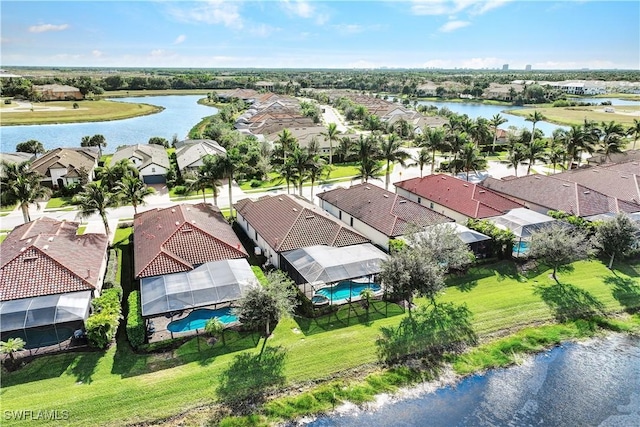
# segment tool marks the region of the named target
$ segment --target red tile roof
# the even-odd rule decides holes
[[[96,289],[98,285],[102,266],[106,255],[107,237],[103,234],[92,234],[76,235],[79,223],[60,221],[49,218],[41,218],[15,228],[0,246],[0,301]]]
[[[507,198],[481,185],[468,182],[455,177],[441,174],[436,174],[418,178],[414,178],[393,184],[397,187],[415,194],[420,197],[446,207],[470,218],[478,219],[501,215],[511,209],[523,207],[523,205]]]
[[[453,220],[424,206],[377,186],[370,184],[359,184],[348,188],[337,188],[317,195],[317,197],[345,212],[386,235],[391,238],[403,235],[410,223],[422,227],[448,222]]]
[[[351,228],[344,225],[327,213],[303,199],[296,196],[286,195],[266,196],[255,201],[245,198],[234,205],[237,211],[258,233],[268,244],[278,252],[287,251],[315,245],[325,245],[339,247],[369,242],[369,240]]]
[[[247,257],[247,253],[236,235],[217,207],[207,204],[201,203],[194,205],[179,205],[163,209],[150,210],[137,214],[134,219],[134,245],[135,249],[134,266],[135,277],[148,277],[192,270],[198,265],[206,262]]]

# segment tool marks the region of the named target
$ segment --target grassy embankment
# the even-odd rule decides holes
[[[2,104],[0,111],[2,115],[1,125],[23,125],[91,122],[117,120],[152,114],[162,111],[162,107],[146,104],[139,104],[102,100],[95,101],[58,101],[42,103],[33,103],[33,110],[27,107],[18,111],[11,111],[7,109],[18,106],[15,102],[9,105]],[[74,103],[78,103],[78,108],[73,108]]]
[[[120,425],[124,423],[157,421],[187,413],[187,424],[200,424],[210,416],[209,407],[217,402],[217,391],[223,381],[235,378],[237,388],[261,386],[245,383],[246,379],[262,378],[266,381],[281,381],[288,387],[305,387],[316,382],[325,383],[294,400],[280,399],[268,404],[263,415],[264,420],[328,409],[343,399],[358,401],[370,399],[375,392],[389,391],[400,385],[422,378],[422,374],[402,370],[382,372],[377,364],[375,342],[380,327],[397,325],[404,315],[398,306],[376,303],[369,320],[359,306],[349,317],[346,306],[335,315],[312,320],[301,318],[287,319],[279,323],[267,345],[285,358],[272,369],[276,378],[258,376],[265,373],[257,359],[260,346],[255,336],[226,332],[226,345],[208,346],[204,338],[190,340],[176,350],[155,354],[134,354],[120,333],[117,345],[103,352],[70,353],[38,358],[17,372],[3,374],[2,410],[26,409],[70,410],[70,425]],[[566,312],[589,310],[611,314],[640,308],[640,264],[618,265],[613,273],[598,261],[574,263],[574,270],[560,274],[561,288],[549,278],[549,271],[530,271],[526,277],[518,274],[510,262],[475,268],[466,276],[453,279],[440,300],[465,304],[473,314],[473,324],[482,342],[486,345],[452,361],[456,371],[463,373],[479,368],[513,362],[518,351],[534,350],[561,340],[593,334],[593,327],[583,322],[555,325],[554,319]],[[627,323],[618,323],[617,329],[632,328],[640,322],[637,317],[627,318]],[[239,363],[241,354],[252,363],[248,365]],[[539,327],[505,338],[533,325]],[[229,425],[236,425],[236,421],[228,419]]]
[[[614,121],[626,126],[632,125],[635,119],[640,119],[640,106],[614,106],[615,113],[608,113],[603,110],[604,106],[588,106],[531,108],[505,111],[505,113],[526,117],[533,112],[534,108],[546,117],[545,121],[547,121],[561,125],[579,125],[584,124],[585,119],[599,123]]]

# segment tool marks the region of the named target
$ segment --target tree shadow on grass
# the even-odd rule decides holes
[[[87,384],[91,384],[92,378],[100,359],[106,355],[101,351],[99,352],[89,352],[78,354],[72,363],[69,368],[69,372],[75,376],[77,383]]]
[[[627,278],[616,276],[609,276],[604,278],[604,283],[613,286],[612,293],[613,297],[623,306],[628,313],[632,313],[640,311],[640,280],[627,277]]]
[[[368,313],[359,302],[340,306],[338,310],[329,314],[313,318],[297,316],[294,319],[302,333],[307,336],[339,329],[360,324],[367,326],[372,326],[374,321],[390,317],[404,314],[405,312],[401,307],[394,303],[387,301],[374,300],[370,304]]]
[[[587,319],[599,315],[605,315],[605,308],[603,304],[588,292],[573,285],[561,283],[555,283],[547,286],[540,285],[536,286],[535,291],[551,309],[555,317],[558,321],[563,322],[581,319]]]
[[[280,347],[266,347],[261,355],[247,352],[236,355],[226,371],[222,372],[220,376],[220,381],[216,389],[216,393],[220,402],[232,409],[234,412],[242,415],[254,412],[256,407],[263,403],[267,394],[285,384],[284,365],[287,355],[286,349]]]

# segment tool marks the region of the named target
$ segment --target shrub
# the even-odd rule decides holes
[[[117,276],[118,268],[118,258],[116,249],[110,249],[103,287],[105,289],[117,289],[121,301],[123,293],[123,290]]]
[[[252,188],[258,188],[262,186],[262,182],[261,180],[253,179],[252,181],[251,179],[250,186]]]
[[[72,107],[74,108],[72,109],[77,109],[79,108],[79,104],[76,102],[74,102]]]
[[[8,105],[12,103],[11,99],[6,99],[3,101],[5,102],[3,103]]]
[[[86,320],[85,325],[88,340],[90,346],[102,349],[106,348],[113,340],[117,331],[121,317],[121,290],[115,288],[105,290],[101,296],[92,301],[94,313]]]
[[[182,185],[176,185],[173,189],[176,195],[187,195],[188,193],[188,191],[186,187]]]
[[[132,291],[128,298],[128,312],[126,328],[127,336],[132,347],[137,348],[145,342],[145,324],[141,312],[140,299],[140,295],[139,291]]]

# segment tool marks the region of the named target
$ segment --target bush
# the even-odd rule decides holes
[[[4,102],[4,104],[8,105],[12,103],[11,99],[5,99]]]
[[[140,299],[140,295],[139,291],[132,291],[128,298],[128,312],[126,328],[127,336],[132,347],[137,348],[145,342],[145,323],[141,313]]]
[[[118,292],[120,301],[122,300],[123,290],[120,282],[117,277],[118,267],[118,258],[116,249],[110,249],[103,287],[105,290],[110,289],[114,289]]]
[[[251,180],[250,185],[251,188],[258,188],[262,186],[262,182],[261,180],[253,179],[255,180]]]
[[[102,349],[106,348],[113,340],[117,331],[121,317],[121,290],[114,288],[105,290],[101,296],[93,300],[92,303],[94,313],[86,320],[85,325],[88,340],[90,346]]]
[[[84,190],[83,189],[83,185],[76,183],[78,184],[73,184],[61,187],[52,194],[52,197],[72,197]]]
[[[79,104],[76,102],[74,102],[72,106],[74,108],[72,109],[77,109],[79,108]]]
[[[186,195],[189,193],[186,187],[182,185],[176,185],[173,189],[176,195]]]

